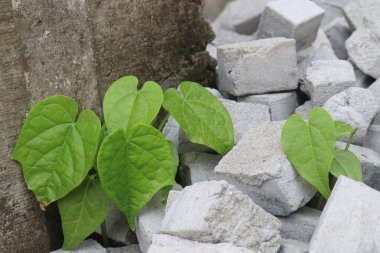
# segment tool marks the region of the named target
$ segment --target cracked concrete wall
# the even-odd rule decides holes
[[[46,214],[41,211],[32,193],[27,190],[20,166],[11,160],[10,155],[27,112],[32,104],[49,95],[59,93],[73,97],[79,102],[81,108],[91,108],[101,115],[101,98],[108,86],[120,76],[131,74],[138,76],[141,82],[151,80],[161,83],[164,88],[176,86],[183,80],[197,81],[207,86],[215,81],[215,63],[204,50],[206,46],[214,37],[212,30],[202,18],[202,8],[197,0],[0,0],[0,252],[25,253],[44,253],[59,246],[61,242],[60,229],[56,209],[52,206]]]

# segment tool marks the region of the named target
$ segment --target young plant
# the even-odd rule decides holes
[[[329,173],[336,177],[343,175],[358,181],[362,181],[362,173],[360,161],[357,158],[349,149],[349,147],[356,130],[346,123],[341,121],[334,121],[328,112],[321,108],[315,106],[310,113],[309,120],[305,121],[300,115],[294,114],[289,118],[283,127],[281,141],[282,147],[287,157],[300,175],[311,184],[327,199],[330,195]],[[348,135],[350,135],[345,150],[340,150],[336,148],[336,141]]]
[[[164,198],[175,183],[178,162],[178,154],[174,144],[167,140],[161,132],[166,121],[161,122],[159,129],[154,128],[153,124],[162,106],[174,117],[186,134],[190,141],[208,146],[224,156],[233,146],[233,128],[231,118],[221,102],[208,91],[198,84],[190,82],[180,83],[181,95],[174,89],[167,89],[164,94],[156,82],[146,82],[140,90],[137,89],[138,81],[133,75],[121,78],[111,85],[103,100],[103,112],[105,123],[101,127],[101,122],[94,112],[87,110],[82,111],[77,118],[78,106],[75,100],[62,95],[55,95],[44,99],[32,107],[23,126],[18,140],[13,152],[13,158],[21,163],[26,183],[29,189],[33,191],[42,209],[57,200],[61,216],[64,239],[63,249],[72,249],[93,232],[105,221],[111,200],[124,213],[132,230],[136,229],[136,217],[141,210],[159,190]],[[106,232],[103,223],[102,231]]]

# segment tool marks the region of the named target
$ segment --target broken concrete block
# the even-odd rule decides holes
[[[168,195],[167,201],[165,209],[165,213],[167,213],[169,209],[174,202],[178,197],[181,191],[179,190],[170,190],[169,194]]]
[[[380,2],[377,0],[357,0],[346,5],[343,9],[346,17],[349,23],[354,30],[361,28],[369,28],[380,24],[380,19],[379,15],[380,11]]]
[[[107,253],[141,253],[139,246],[140,245],[134,244],[133,245],[125,246],[125,247],[107,248]]]
[[[323,29],[331,44],[335,54],[339,59],[344,60],[348,59],[348,54],[345,45],[346,40],[351,36],[352,32],[352,30],[344,17],[340,17],[335,19],[324,27]]]
[[[305,206],[301,208],[297,211],[293,213],[286,217],[278,217],[282,224],[281,233],[281,237],[286,239],[290,239],[304,242],[308,243],[312,236],[318,223],[321,213],[319,210],[311,208]]]
[[[278,253],[308,253],[308,243],[307,243],[300,241],[292,240],[288,239],[286,240],[281,240],[281,247]]]
[[[237,190],[234,186],[230,185],[225,181],[205,181],[188,186],[182,190],[180,195],[167,212],[163,221],[161,229],[162,233],[180,237],[185,239],[208,243],[218,242],[223,243],[230,243],[238,247],[245,247],[256,252],[276,252],[280,246],[280,221],[252,202],[248,196]]]
[[[258,125],[247,132],[234,148],[226,155],[221,160],[215,168],[215,173],[237,180],[241,186],[237,188],[249,186],[250,192],[246,192],[252,199],[255,203],[259,205],[267,211],[275,215],[284,216],[295,211],[306,204],[316,193],[315,188],[301,178],[294,169],[281,148],[281,133],[284,122],[278,122],[265,123]]]
[[[259,94],[271,92],[293,90],[297,89],[296,63],[295,42],[293,39],[277,38],[271,38],[249,42],[220,46],[217,52],[218,62],[219,90],[227,92],[235,96],[240,96],[254,94]]]
[[[379,252],[380,238],[380,192],[376,191],[362,183],[357,182],[341,175],[334,187],[320,218],[319,223],[311,240],[309,250],[310,253],[324,253],[328,252],[341,253],[374,252]]]
[[[356,79],[353,67],[348,61],[341,60],[325,61],[320,60],[312,62],[311,68],[310,66],[306,71],[305,84],[309,92],[310,92],[312,104],[315,106],[322,106],[328,99],[337,94],[353,86],[354,86]]]
[[[179,144],[179,135],[180,127],[179,125],[172,116],[169,116],[168,120],[164,127],[162,132],[166,139],[172,141],[177,148],[178,148]]]
[[[310,112],[313,106],[312,105],[311,101],[307,101],[302,105],[297,107],[295,111],[295,113],[299,114],[302,118],[307,119],[308,119],[309,115]]]
[[[369,86],[369,90],[373,93],[375,97],[378,101],[380,104],[380,77],[378,80],[373,83]],[[373,125],[374,124],[380,125],[380,110],[376,115],[373,121]]]
[[[68,251],[62,249],[51,252],[52,253],[107,253],[106,249],[104,248],[98,243],[94,240],[93,239],[89,239],[84,241],[76,248],[76,249]]]
[[[295,109],[298,105],[296,92],[285,92],[283,93],[276,93],[256,95],[252,95],[238,98],[238,102],[244,102],[256,104],[262,104],[270,107],[269,108],[272,121],[277,121],[286,120],[290,115],[294,113]]]
[[[288,38],[292,38],[296,40],[297,51],[309,47],[315,39],[324,14],[324,10],[310,0],[294,0],[290,1],[284,0],[275,0],[277,1],[272,1],[267,4],[261,17],[261,20],[259,25],[257,37],[260,38],[283,37]]]
[[[356,145],[350,144],[350,151],[354,153],[357,157],[361,163],[363,178],[363,182],[372,188],[380,191],[380,155],[376,152],[370,149]],[[347,144],[342,142],[337,142],[337,148],[344,149]]]
[[[153,236],[153,241],[152,245],[149,249],[148,253],[252,253],[252,251],[246,248],[242,247],[237,247],[230,243],[215,243],[217,244],[209,243],[205,243],[183,239],[179,237],[175,236],[168,235],[162,234],[158,234]]]
[[[256,31],[260,21],[261,14],[263,11],[265,6],[270,0],[235,0],[237,1],[232,1],[226,5],[224,12],[227,12],[230,18],[230,23],[235,30],[239,33],[248,35],[252,34]]]
[[[373,150],[380,154],[380,125],[371,125],[368,130],[366,138],[363,146]]]
[[[375,28],[367,29],[364,28],[356,30],[346,42],[346,47],[348,54],[350,58],[357,66],[361,70],[366,74],[376,79],[380,77],[380,28],[379,27]]]
[[[353,139],[352,143],[357,144],[363,144],[367,131],[372,120],[378,111],[379,111],[380,105],[379,103],[373,95],[372,92],[367,89],[360,88],[356,87],[352,87],[330,98],[322,107],[327,110],[335,120],[339,120],[344,121],[352,125],[353,127],[358,129]]]
[[[136,233],[141,251],[144,253],[146,253],[152,243],[153,234],[159,233],[160,231],[161,224],[165,214],[165,207],[161,205],[161,194],[156,194],[154,198],[148,202],[148,203],[143,209],[138,216],[137,220]]]

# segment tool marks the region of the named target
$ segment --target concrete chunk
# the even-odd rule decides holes
[[[363,144],[366,135],[370,124],[372,120],[378,111],[380,107],[380,105],[376,99],[373,95],[372,92],[367,89],[360,88],[356,87],[352,87],[330,98],[323,106],[331,115],[335,120],[339,120],[344,121],[350,124],[355,128],[359,128],[353,139],[353,144]]]
[[[149,249],[148,253],[253,253],[252,251],[242,247],[237,247],[229,243],[215,243],[217,244],[209,243],[203,243],[196,241],[187,240],[179,237],[168,235],[162,234],[158,234],[153,236],[153,244]]]
[[[308,244],[304,242],[293,240],[289,240],[282,240],[281,243],[281,247],[278,253],[308,253]]]
[[[286,217],[279,217],[282,224],[281,233],[281,237],[287,239],[291,239],[308,243],[311,239],[319,220],[321,213],[319,210],[311,208],[305,206],[301,208],[297,211],[293,213]]]
[[[76,249],[68,251],[62,249],[51,252],[52,253],[107,253],[106,249],[104,248],[98,243],[94,240],[93,239],[89,239],[84,241],[76,248]]]
[[[107,253],[141,253],[139,246],[140,245],[134,244],[133,245],[129,245],[124,247],[108,248],[107,249]]]
[[[380,105],[380,77],[378,80],[373,83],[369,86],[369,90],[373,93],[376,99],[377,99]],[[380,110],[376,115],[373,121],[373,125],[374,124],[380,125]]]
[[[299,115],[305,119],[308,119],[309,115],[310,112],[313,106],[312,105],[311,101],[307,101],[302,105],[297,107],[295,111],[295,113],[299,114]]]
[[[364,143],[364,147],[366,147],[375,151],[379,154],[380,154],[380,125],[371,125],[368,130],[366,138]]]
[[[345,177],[341,176],[336,183],[320,218],[319,223],[310,243],[309,253],[324,253],[328,252],[341,253],[376,252],[380,252],[380,192],[372,189],[364,184],[357,182]]]
[[[226,243],[230,243],[238,247],[245,247],[256,252],[276,252],[280,246],[280,228],[281,224],[279,220],[266,212],[250,200],[248,196],[239,191],[225,181],[205,181],[188,186],[183,190],[178,198],[169,209],[164,218],[161,229],[162,233],[180,237],[184,239],[193,240],[205,243],[211,243],[215,242]]]
[[[286,92],[284,93],[277,93],[257,95],[252,95],[244,97],[239,97],[237,102],[244,102],[256,104],[261,104],[269,106],[269,110],[271,115],[271,121],[277,121],[286,120],[290,115],[294,113],[295,109],[298,105],[296,92]]]
[[[296,64],[295,41],[291,39],[279,38],[266,39],[229,45],[219,46],[217,52],[218,64],[219,90],[226,91],[232,95],[239,96],[289,90],[295,90],[297,87]]]
[[[345,45],[346,40],[351,36],[352,32],[352,30],[347,22],[344,17],[340,17],[335,19],[331,22],[332,23],[327,24],[324,28],[325,33],[329,40],[336,55],[339,59],[345,60],[348,58],[348,54]]]
[[[355,85],[356,78],[353,67],[348,61],[340,60],[324,61],[321,60],[312,62],[312,66],[307,69],[306,73],[305,84],[311,96],[312,104],[315,106],[321,106],[330,98],[334,95],[339,93]]]
[[[377,0],[357,0],[345,5],[343,9],[346,17],[350,24],[354,30],[361,28],[367,28],[378,25],[380,24],[380,19],[379,15],[380,11],[380,2]]]
[[[318,29],[323,18],[324,10],[310,0],[277,0],[276,1],[272,1],[267,4],[261,18],[258,30],[258,38],[279,37],[292,38],[296,40],[296,44],[297,50],[300,50],[309,47],[315,39],[317,35]]]
[[[316,192],[315,188],[300,177],[286,157],[281,148],[281,133],[284,122],[263,123],[251,129],[227,155],[226,154],[215,168],[215,172],[222,175],[233,178],[238,181],[241,187],[248,187],[252,190],[248,194],[253,200],[256,203],[272,214],[283,216],[295,211],[307,203],[313,197]]]
[[[357,66],[361,70],[368,75],[376,79],[380,77],[380,27],[369,29],[362,28],[354,32],[351,36],[346,42],[346,47],[350,58]],[[380,20],[379,23],[380,26]]]

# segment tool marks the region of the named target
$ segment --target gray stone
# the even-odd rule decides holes
[[[380,191],[380,155],[376,152],[370,149],[356,145],[351,144],[350,149],[357,157],[361,163],[363,178],[363,182],[372,188]],[[337,142],[337,148],[344,149],[346,144],[342,142]]]
[[[325,13],[321,23],[321,27],[323,27],[327,25],[337,18],[344,18],[344,16],[343,7],[347,4],[356,0],[331,0],[333,1],[327,0],[313,0],[317,5],[324,9]]]
[[[353,127],[358,129],[353,139],[352,143],[357,144],[363,144],[369,126],[372,120],[378,111],[380,107],[379,103],[373,95],[372,92],[366,89],[356,87],[352,87],[332,97],[325,103],[323,107],[328,111],[335,120],[339,120],[344,121],[352,125]]]
[[[304,242],[300,241],[292,240],[282,240],[281,243],[281,247],[278,253],[308,253],[308,244]]]
[[[148,202],[148,203],[143,209],[138,216],[137,219],[136,233],[141,251],[144,253],[146,253],[152,243],[152,239],[153,235],[160,232],[161,224],[165,214],[165,207],[161,205],[161,194],[156,194],[154,198]]]
[[[272,1],[267,4],[261,18],[258,30],[258,38],[279,37],[292,38],[296,40],[296,44],[297,50],[300,50],[309,47],[315,39],[317,35],[318,29],[323,18],[324,10],[310,0],[294,0],[290,1],[284,0],[275,0],[277,1]]]
[[[252,253],[254,252],[245,248],[232,245],[234,244],[226,243],[215,243],[217,244],[209,243],[205,243],[183,239],[179,237],[168,235],[162,234],[158,234],[153,236],[153,244],[149,249],[148,253]]]
[[[373,78],[370,77],[364,73],[359,69],[354,69],[355,76],[356,78],[356,82],[355,87],[368,88],[371,84],[373,82]]]
[[[377,0],[356,0],[348,4],[343,8],[347,19],[350,24],[354,30],[361,28],[367,28],[378,25],[380,24],[380,18],[378,14],[380,13],[380,2]]]
[[[311,101],[307,101],[302,105],[297,107],[295,111],[295,113],[299,114],[299,115],[305,119],[308,119],[309,115],[310,112],[313,106],[312,105]]]
[[[272,214],[283,216],[295,211],[304,205],[315,195],[316,189],[300,177],[286,157],[281,147],[281,133],[284,122],[278,122],[264,123],[253,128],[247,133],[243,137],[228,154],[224,156],[215,168],[216,173],[232,178],[238,181],[240,185],[238,188],[242,187],[250,189],[250,192],[244,192],[250,196],[254,202]]]
[[[369,86],[369,91],[370,89],[380,104],[380,77],[378,80],[373,83]],[[380,112],[378,112],[375,117],[373,121],[373,125],[374,124],[380,125]]]
[[[107,253],[107,250],[94,240],[90,239],[87,240],[82,242],[76,249],[67,251],[62,249],[51,252],[52,253]]]
[[[350,38],[346,42],[346,47],[350,58],[357,66],[361,70],[366,74],[376,79],[380,77],[380,25],[379,27],[370,29],[359,29],[352,34]]]
[[[357,182],[345,177],[341,176],[336,183],[320,218],[319,223],[310,243],[309,253],[319,253],[333,252],[335,253],[380,252],[380,192],[372,189],[364,184]]]
[[[278,219],[267,213],[262,209],[251,201],[249,197],[224,181],[204,181],[185,188],[166,214],[162,224],[161,232],[167,234],[180,237],[185,239],[208,243],[218,242],[223,243],[230,243],[238,247],[245,247],[256,252],[276,252],[280,246],[280,228],[281,224]]]
[[[373,150],[380,154],[380,125],[371,125],[368,130],[366,138],[363,146]]]
[[[140,245],[134,244],[132,245],[131,245],[123,247],[111,248],[107,248],[107,253],[141,253],[139,246]]]
[[[324,27],[324,31],[330,42],[335,53],[338,58],[344,60],[348,59],[348,54],[345,45],[346,40],[351,36],[352,32],[352,31],[344,17],[340,17],[335,19]]]
[[[354,86],[356,79],[353,67],[348,61],[340,60],[328,61],[324,61],[321,60],[312,62],[312,66],[307,69],[306,73],[305,84],[309,92],[310,92],[312,104],[315,106],[322,106],[328,99],[337,94],[353,86]]]
[[[215,30],[216,38],[212,41],[212,45],[216,46],[216,47],[224,45],[233,44],[244,42],[249,42],[254,40],[254,36],[252,35],[246,35],[237,33],[237,32],[222,28],[217,29],[219,30]],[[217,53],[215,58],[219,59],[218,58]]]
[[[236,96],[240,96],[254,94],[259,94],[278,91],[293,90],[297,88],[296,63],[295,43],[293,39],[277,38],[271,38],[249,42],[220,46],[217,52],[218,62],[219,90],[224,91]]]
[[[252,34],[256,31],[260,21],[261,14],[263,11],[265,6],[270,0],[236,0],[232,1],[226,5],[225,10],[228,14],[230,18],[232,27],[240,34]]]
[[[167,139],[173,142],[176,147],[178,148],[179,144],[179,135],[180,127],[179,125],[171,115],[170,115],[167,122],[164,127],[162,132],[163,134],[166,138]]]
[[[252,95],[244,97],[239,97],[237,102],[244,102],[257,104],[261,104],[269,106],[269,109],[272,121],[277,121],[286,120],[290,115],[294,113],[295,109],[298,105],[296,92],[285,92],[283,93],[277,93],[257,95]]]
[[[278,217],[282,223],[281,234],[282,238],[305,242],[308,243],[311,239],[319,220],[321,213],[319,210],[311,208],[305,206],[301,208],[297,211],[293,213],[286,217]]]
[[[165,213],[167,213],[169,209],[174,202],[179,196],[181,191],[179,190],[171,190],[168,195],[167,201],[165,209]]]

